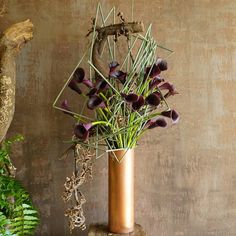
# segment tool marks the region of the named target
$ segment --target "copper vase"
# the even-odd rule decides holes
[[[118,150],[113,150],[108,152],[108,160],[109,166],[108,170],[109,180],[108,179],[109,185],[109,222],[108,226],[111,233],[128,233],[133,232],[134,228],[134,149],[122,149]]]

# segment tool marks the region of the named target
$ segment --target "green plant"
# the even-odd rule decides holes
[[[22,141],[24,139],[23,136],[19,135],[16,135],[16,136],[8,140],[6,140],[1,144],[0,153],[0,175],[14,175],[14,173],[11,173],[11,170],[12,168],[14,172],[14,167],[11,162],[10,157],[10,153],[11,145],[16,142]]]
[[[13,177],[11,175],[12,164],[9,157],[10,148],[13,142],[23,140],[22,136],[16,136],[14,139],[8,140],[4,142],[0,150],[0,235],[6,236],[9,235],[9,236],[32,235],[39,221],[38,216],[37,210],[33,206],[32,202],[29,195],[22,185]]]

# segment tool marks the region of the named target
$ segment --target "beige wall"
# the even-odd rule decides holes
[[[235,156],[236,144],[236,0],[136,0],[135,15],[146,24],[153,22],[154,34],[159,43],[173,49],[175,53],[169,60],[170,69],[166,77],[175,84],[181,95],[171,98],[170,102],[181,114],[180,124],[167,130],[154,130],[142,139],[136,153],[136,221],[142,224],[149,236],[236,236],[236,161]],[[71,173],[72,167],[70,158],[65,162],[57,160],[66,146],[62,141],[70,138],[72,123],[71,119],[52,109],[51,105],[60,88],[76,64],[85,45],[84,37],[89,26],[90,19],[94,14],[97,1],[87,0],[7,0],[8,13],[0,22],[0,30],[13,23],[30,17],[35,26],[34,38],[19,57],[17,63],[17,93],[15,118],[9,134],[22,133],[26,139],[24,143],[16,146],[13,158],[18,169],[18,176],[31,193],[34,201],[41,213],[41,226],[38,235],[49,236],[62,236],[69,235],[63,213],[64,205],[61,199],[61,194],[65,177]],[[84,188],[87,199],[86,211],[88,222],[106,222],[106,177],[107,171],[105,158],[96,162],[94,169],[94,180]],[[102,1],[108,9],[114,5],[125,13],[129,13],[131,1],[123,0]],[[78,231],[72,235],[86,235]]]

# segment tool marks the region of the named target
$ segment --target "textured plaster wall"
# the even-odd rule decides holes
[[[149,236],[236,236],[236,161],[235,157],[236,145],[236,24],[236,0],[136,0],[135,11],[136,18],[143,20],[145,24],[152,22],[154,34],[159,43],[173,49],[176,53],[168,59],[170,69],[166,76],[175,84],[181,94],[169,100],[181,114],[180,124],[167,130],[155,130],[143,138],[136,152],[136,221],[144,227]],[[16,113],[9,134],[22,133],[27,141],[16,146],[12,157],[18,169],[18,177],[29,190],[41,215],[41,225],[37,235],[44,236],[64,236],[69,234],[63,214],[64,206],[61,195],[65,178],[72,170],[71,160],[57,161],[60,155],[67,146],[61,142],[71,136],[72,119],[52,109],[51,105],[60,88],[76,64],[86,43],[84,38],[95,10],[97,1],[93,0],[7,0],[7,14],[0,22],[0,30],[4,29],[12,23],[29,18],[33,21],[35,28],[34,38],[19,57],[17,63],[17,78]],[[106,158],[96,161],[94,169],[94,180],[83,188],[87,198],[86,212],[88,223],[106,221],[107,179]],[[131,1],[124,0],[104,1],[100,2],[106,5],[108,9],[114,5],[125,13],[129,13]],[[78,231],[75,235],[87,235]]]

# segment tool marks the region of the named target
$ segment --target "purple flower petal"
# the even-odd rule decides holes
[[[122,71],[115,71],[109,75],[112,76],[110,77],[117,78],[121,83],[125,83],[126,79],[127,73],[126,73]]]
[[[92,96],[91,96],[87,103],[87,107],[92,110],[99,107],[100,108],[105,108],[106,106],[102,99],[103,98],[98,97],[100,96],[94,95]]]
[[[79,94],[82,94],[82,92],[80,88],[79,89],[79,85],[78,82],[74,79],[73,79],[69,82],[68,87],[69,87],[73,90]]]
[[[138,100],[137,101],[132,103],[132,106],[133,110],[137,111],[138,110],[144,105],[145,101],[143,97],[144,96],[139,96]]]
[[[89,137],[89,130],[85,128],[85,125],[83,124],[79,124],[75,126],[74,133],[76,137],[84,141],[86,141]]]
[[[110,70],[110,74],[114,72],[119,65],[119,63],[115,61],[114,61],[110,63],[109,66]]]
[[[61,104],[61,108],[65,110],[71,111],[68,104],[68,100],[64,100]]]
[[[173,123],[177,123],[179,120],[179,114],[174,110],[170,110],[168,111],[163,111],[161,114],[161,115],[166,117],[171,118]]]
[[[155,63],[151,68],[151,66],[146,68],[146,72],[145,79],[149,74],[149,77],[153,78],[159,76],[161,72],[161,71],[157,65]]]
[[[98,90],[96,88],[92,88],[86,95],[90,97],[91,96],[96,94]]]
[[[92,123],[85,123],[87,124],[83,124],[83,125],[87,131],[91,129],[93,125]]]
[[[158,87],[162,90],[168,90],[168,92],[163,96],[166,98],[167,98],[172,95],[172,96],[176,94],[178,94],[178,93],[175,89],[174,85],[169,83],[170,82],[166,82],[164,83],[160,86]]]
[[[148,127],[148,129],[152,129],[157,127],[161,127],[163,128],[167,126],[167,121],[166,123],[165,119],[161,118],[156,119],[158,120],[151,121],[153,120],[148,121],[147,125]]]
[[[158,106],[160,103],[161,99],[159,94],[157,93],[153,93],[151,94],[145,99],[148,104],[152,106]]]
[[[146,79],[149,73],[149,77],[153,78],[158,76],[163,71],[168,69],[166,60],[162,59],[163,58],[158,58],[155,64],[152,66],[146,68],[145,79]]]
[[[166,120],[162,118],[158,118],[155,123],[157,123],[155,124],[159,127],[162,127],[163,128],[167,126],[167,124]]]
[[[82,83],[85,77],[85,72],[83,68],[78,67],[75,71],[73,75],[73,79],[79,83]]]
[[[161,58],[158,58],[155,64],[160,70],[160,71],[164,71],[168,69],[167,61]]]
[[[98,93],[103,91],[109,88],[109,87],[108,83],[104,80],[99,80],[96,85],[95,88],[97,89]]]
[[[148,129],[152,129],[156,127],[157,127],[155,121],[153,121],[149,120],[146,125],[146,126]]]
[[[70,107],[69,109],[68,101],[66,100],[64,100],[61,104],[61,108],[68,111],[71,111]],[[68,115],[72,116],[74,115],[69,112],[64,111],[62,112]]]
[[[164,78],[163,80],[162,78],[158,76],[154,78],[153,77],[153,81],[152,79],[149,84],[149,88],[152,89],[156,87],[162,82],[164,82]]]
[[[138,95],[134,93],[131,93],[127,95],[123,95],[125,99],[126,102],[130,103],[137,102],[139,98],[139,96]]]
[[[168,83],[170,82],[166,82],[164,83],[160,86],[158,87],[162,90],[169,90],[170,91],[175,89],[173,84]]]
[[[95,87],[94,86],[93,82],[87,79],[85,79],[81,82],[84,84],[88,87],[91,88]]]

